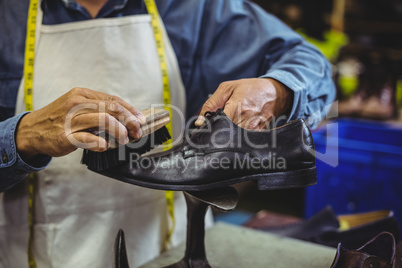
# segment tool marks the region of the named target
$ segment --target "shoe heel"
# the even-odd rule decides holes
[[[309,186],[313,185],[317,183],[316,166],[311,168],[305,169],[285,172],[273,173],[259,174],[255,181],[257,184],[258,190],[272,190],[281,189],[300,188]]]

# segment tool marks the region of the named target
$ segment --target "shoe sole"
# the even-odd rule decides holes
[[[142,181],[121,177],[116,179],[130,184],[158,190],[179,191],[201,191],[225,187],[238,183],[249,181],[253,181],[257,184],[258,190],[273,190],[284,189],[301,188],[317,184],[316,167],[311,168],[284,172],[270,173],[257,174],[245,176],[217,182],[195,185],[175,185],[161,184]]]

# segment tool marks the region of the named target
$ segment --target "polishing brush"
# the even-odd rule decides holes
[[[171,137],[166,127],[166,126],[170,121],[169,113],[167,110],[156,108],[149,108],[140,112],[146,117],[146,124],[141,125],[142,135],[139,139],[133,139],[130,137],[129,143],[125,145],[119,145],[115,139],[107,134],[105,131],[91,131],[91,133],[100,136],[105,136],[109,143],[109,149],[104,152],[96,152],[85,149],[84,150],[81,163],[86,165],[90,170],[100,171],[115,167],[125,163],[130,159],[130,154],[134,154],[141,155],[151,150],[157,146],[162,144],[172,138]]]

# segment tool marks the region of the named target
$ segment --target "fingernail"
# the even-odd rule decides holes
[[[125,144],[128,144],[129,143],[129,139],[130,138],[126,137],[125,142]]]
[[[146,122],[146,118],[143,114],[139,114],[138,116],[138,120],[139,119],[141,124],[145,124]]]
[[[108,150],[109,146],[110,145],[106,142],[100,142],[99,145],[99,150],[100,152],[104,152],[104,151]]]
[[[205,120],[203,116],[199,116],[196,121],[195,124],[196,126],[200,126],[204,123],[204,119]]]
[[[137,133],[137,137],[135,138],[141,138],[142,136],[142,131],[140,128]]]

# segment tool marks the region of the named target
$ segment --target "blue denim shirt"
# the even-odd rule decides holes
[[[323,116],[324,107],[334,100],[335,90],[331,78],[330,66],[321,53],[283,23],[254,4],[243,0],[155,0],[177,57],[186,92],[187,104],[187,116],[194,115],[200,108],[209,95],[214,92],[221,82],[237,79],[259,77],[269,77],[280,81],[294,92],[294,101],[288,119],[307,118],[315,114]],[[15,146],[15,128],[22,115],[13,116],[18,88],[23,70],[27,12],[29,1],[15,0],[0,1],[0,154],[0,191],[3,191],[24,178],[30,172],[44,168],[49,161],[49,157],[40,156],[35,160],[36,166],[29,165],[20,158]],[[89,13],[73,0],[43,0],[40,5],[44,13],[43,23],[49,25],[58,24],[91,19]],[[147,13],[143,0],[110,0],[99,12],[97,18],[105,18]],[[320,120],[311,120],[310,124],[313,128]]]

